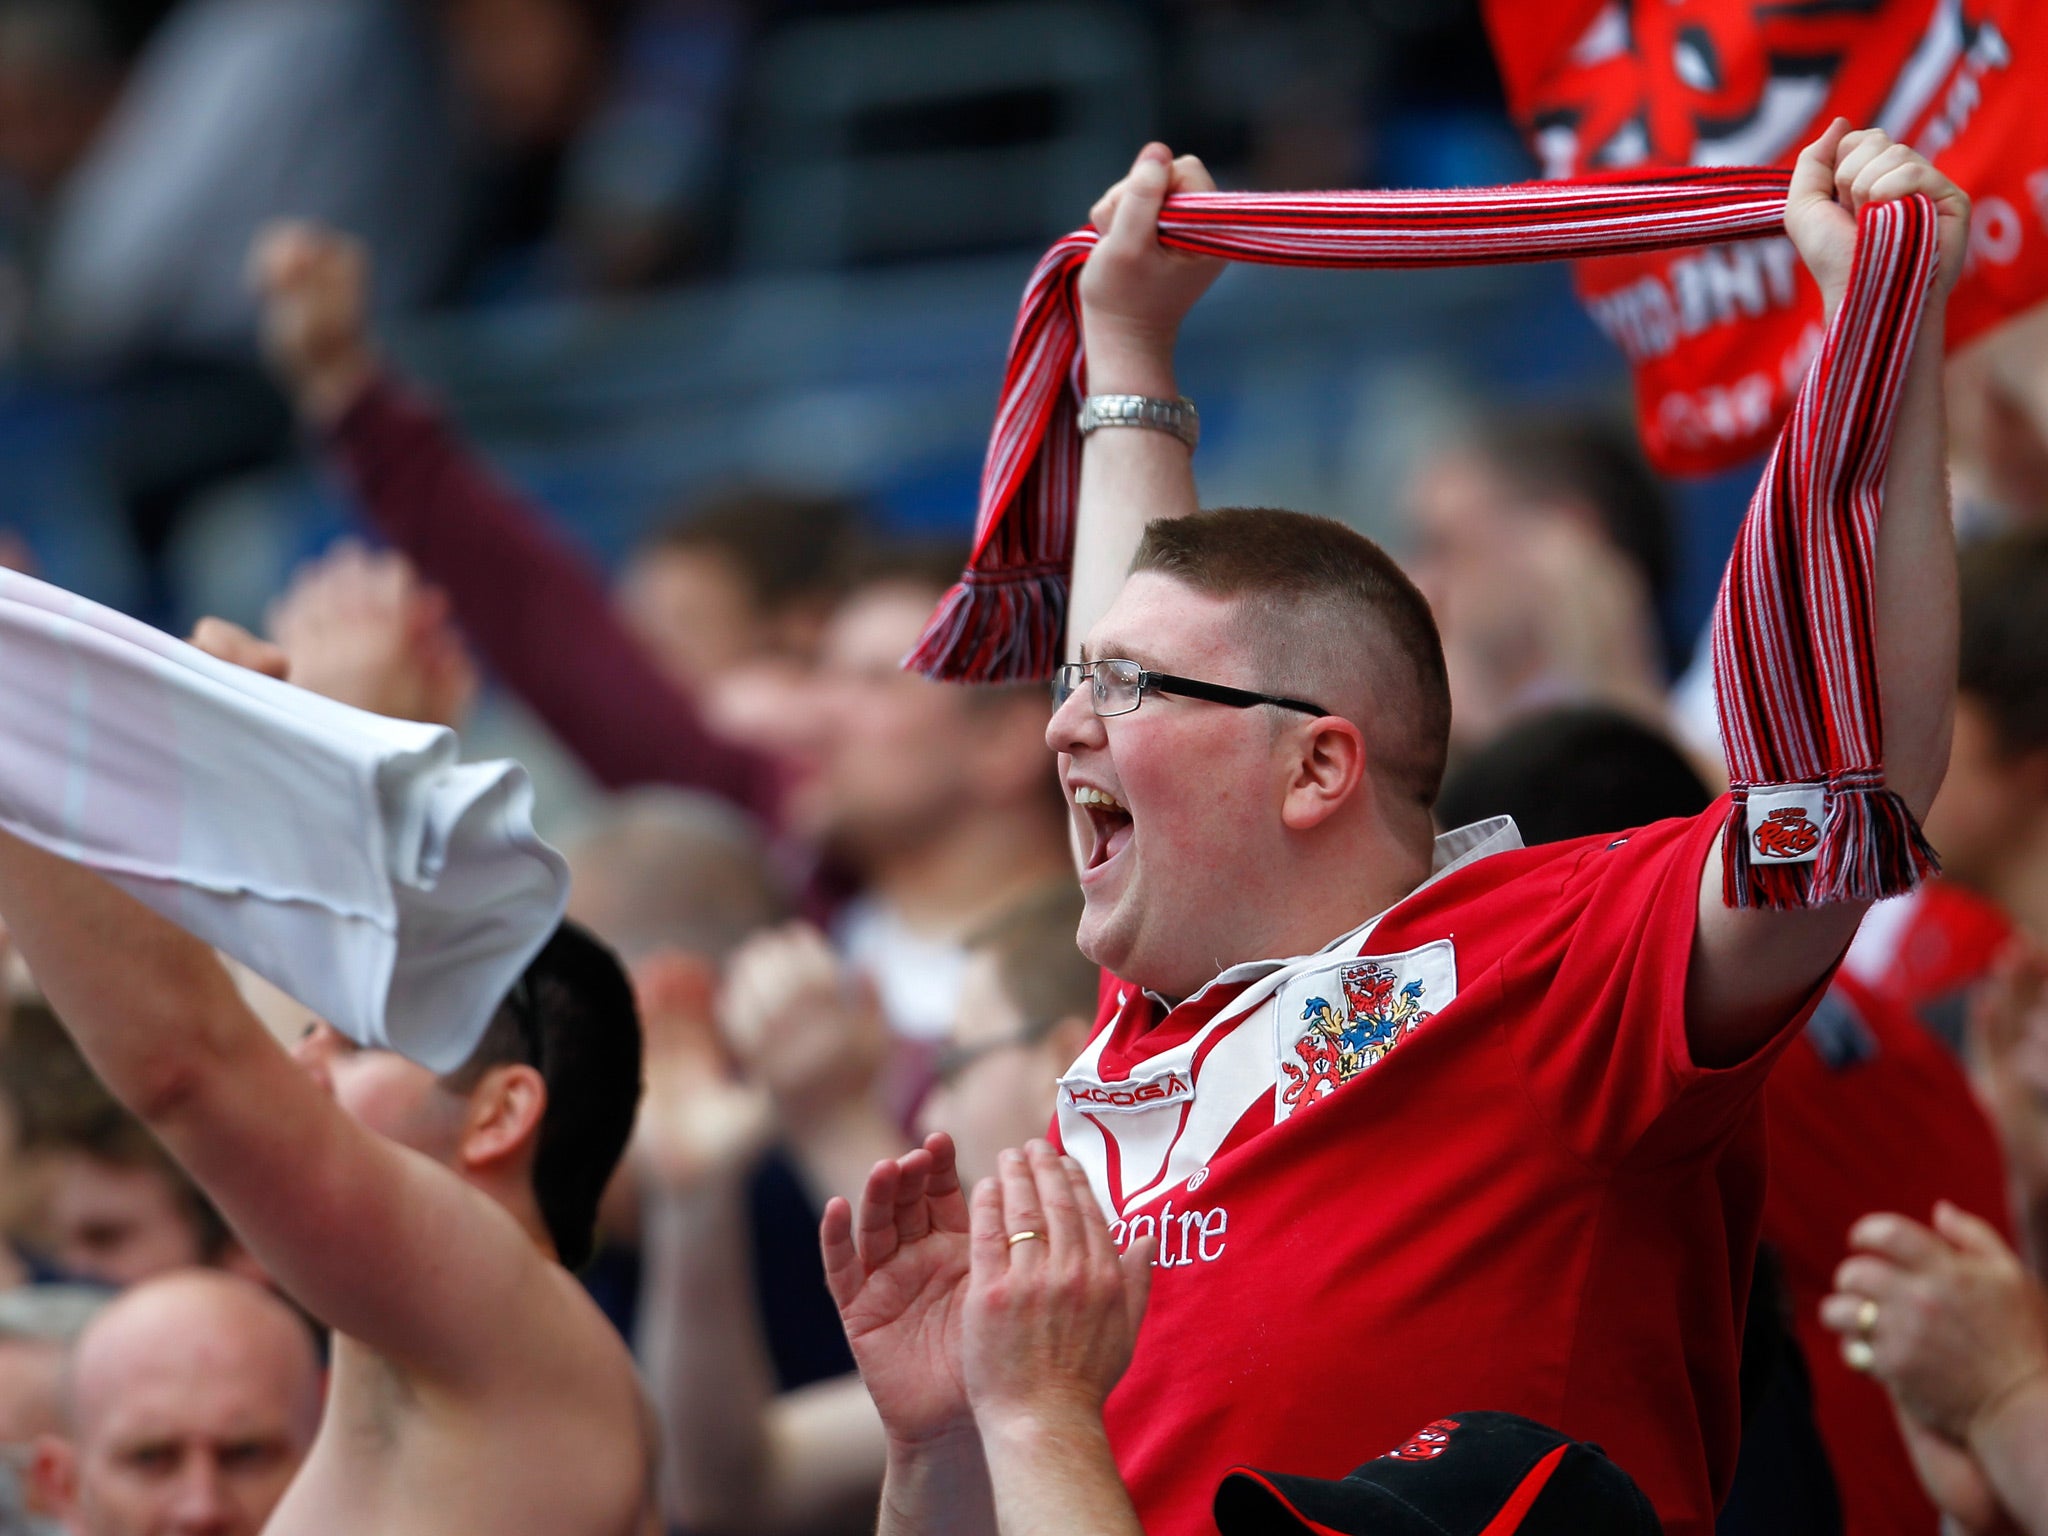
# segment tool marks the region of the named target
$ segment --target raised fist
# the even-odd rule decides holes
[[[261,329],[266,354],[295,397],[302,412],[319,425],[338,421],[375,374],[377,363],[368,328],[369,257],[359,241],[322,226],[303,222],[276,222],[260,231],[250,250],[250,275],[261,301]]]
[[[1163,202],[1172,193],[1213,192],[1216,185],[1204,166],[1193,156],[1172,157],[1165,146],[1155,143],[1144,147],[1127,175],[1110,188],[1091,210],[1091,221],[1103,237],[1084,266],[1078,283],[1091,390],[1120,389],[1126,361],[1169,362],[1182,320],[1222,272],[1224,261],[1172,249],[1158,242],[1158,220]]]
[[[1824,134],[1802,152],[1795,166],[1785,214],[1786,230],[1821,289],[1830,316],[1845,293],[1854,255],[1856,218],[1864,206],[1924,193],[1933,201],[1938,216],[1940,251],[1936,296],[1944,299],[1961,273],[1969,235],[1970,202],[1959,187],[1909,146],[1896,143],[1880,129],[1852,130],[1846,119],[1837,118]]]

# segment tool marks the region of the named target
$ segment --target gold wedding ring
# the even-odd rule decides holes
[[[1021,1243],[1034,1240],[1043,1240],[1045,1235],[1035,1231],[1027,1230],[1008,1235],[1008,1243],[1012,1248]]]
[[[1875,1354],[1872,1345],[1865,1339],[1858,1338],[1847,1341],[1842,1350],[1844,1360],[1851,1370],[1866,1374],[1871,1371],[1875,1363]]]
[[[1866,1338],[1873,1334],[1879,1320],[1879,1306],[1873,1299],[1863,1299],[1860,1304],[1855,1319],[1857,1331]]]

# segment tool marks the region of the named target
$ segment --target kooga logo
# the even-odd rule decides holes
[[[1068,1079],[1061,1084],[1071,1107],[1086,1112],[1133,1112],[1192,1099],[1194,1091],[1191,1081],[1175,1070],[1149,1078],[1108,1084],[1090,1079]]]

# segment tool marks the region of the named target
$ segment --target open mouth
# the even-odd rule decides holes
[[[1107,864],[1129,844],[1133,831],[1133,820],[1127,809],[1108,792],[1089,786],[1078,786],[1073,791],[1073,803],[1082,812],[1088,836],[1084,869],[1093,870]]]

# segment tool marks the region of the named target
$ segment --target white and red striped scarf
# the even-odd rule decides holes
[[[1904,805],[1883,788],[1873,606],[1875,530],[1897,403],[1938,251],[1933,207],[1917,196],[1865,210],[1849,292],[1828,331],[1740,532],[1717,609],[1714,641],[1720,709],[1734,787],[1725,887],[1730,904],[1791,906],[1895,894],[1933,870],[1933,857]],[[1160,241],[1181,250],[1268,264],[1341,267],[1422,267],[1563,259],[1753,238],[1781,230],[1789,173],[1762,169],[1705,169],[1482,189],[1416,192],[1174,195],[1160,214]],[[1060,657],[1081,451],[1075,416],[1084,387],[1075,280],[1099,236],[1086,228],[1061,239],[1040,262],[1025,291],[982,478],[974,555],[962,580],[944,599],[907,664],[937,678],[985,682],[1043,679]],[[1795,830],[1764,827],[1773,811]]]

